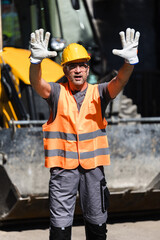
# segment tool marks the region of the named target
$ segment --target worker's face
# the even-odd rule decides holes
[[[71,90],[79,90],[83,89],[87,82],[87,78],[89,73],[89,67],[87,62],[75,62],[68,64],[64,67],[64,71],[65,75],[68,79]]]

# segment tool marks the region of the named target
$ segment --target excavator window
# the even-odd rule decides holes
[[[2,26],[3,32],[2,30],[3,36],[3,47],[7,46],[11,46],[18,47],[22,45],[21,38],[19,22],[18,15],[17,11],[14,4],[14,1],[10,0],[2,0]]]

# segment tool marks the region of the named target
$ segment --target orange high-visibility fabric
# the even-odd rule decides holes
[[[88,84],[88,86],[85,97],[81,106],[80,111],[78,111],[77,104],[69,88],[68,83],[60,84],[60,93],[57,110],[56,120],[52,121],[52,112],[48,121],[48,122],[43,125],[43,130],[44,138],[43,136],[45,155],[45,166],[49,168],[54,167],[61,167],[65,169],[72,169],[76,168],[80,164],[83,168],[87,169],[91,169],[101,165],[110,165],[110,159],[108,141],[106,134],[106,130],[107,122],[104,117],[102,120],[101,107],[101,102],[99,93],[98,89],[98,85],[94,85]]]

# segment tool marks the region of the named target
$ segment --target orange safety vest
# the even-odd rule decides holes
[[[51,113],[50,117],[48,122],[43,125],[44,142],[45,156],[45,166],[49,168],[54,167],[60,167],[66,169],[72,169],[77,168],[79,164],[85,169],[91,169],[101,165],[110,165],[110,158],[108,144],[108,140],[106,134],[106,130],[107,122],[104,117],[102,120],[101,107],[101,102],[99,93],[98,89],[98,85],[94,85],[88,84],[86,95],[81,106],[80,111],[78,111],[77,104],[70,90],[69,91],[68,83],[60,84],[60,94],[58,103],[56,119],[53,122]]]

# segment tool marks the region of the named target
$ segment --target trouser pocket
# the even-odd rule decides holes
[[[103,178],[100,182],[101,197],[101,201],[102,211],[103,213],[108,209],[109,205],[109,198],[110,194],[108,188],[107,189],[105,178]]]

